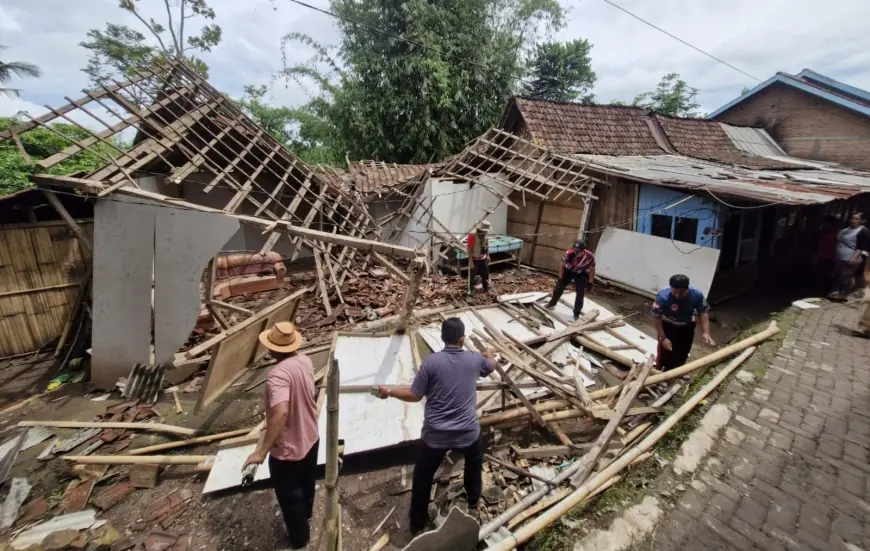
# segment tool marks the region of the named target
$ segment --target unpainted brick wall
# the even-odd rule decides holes
[[[716,117],[719,121],[739,125],[763,126],[789,155],[802,158],[835,162],[858,169],[870,170],[870,119],[833,103],[782,84],[776,83]]]

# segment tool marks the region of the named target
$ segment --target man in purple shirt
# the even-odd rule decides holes
[[[428,522],[428,507],[434,475],[449,450],[464,454],[464,482],[469,512],[476,511],[482,488],[483,449],[479,419],[476,412],[477,380],[490,374],[494,368],[494,359],[491,349],[482,354],[464,349],[465,328],[461,320],[454,317],[443,321],[441,333],[446,348],[429,356],[423,362],[409,390],[379,387],[379,397],[383,399],[391,397],[407,402],[418,402],[426,396],[425,409],[419,456],[414,469],[410,516],[411,533],[422,531]]]

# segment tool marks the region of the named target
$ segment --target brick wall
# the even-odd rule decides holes
[[[719,121],[739,125],[762,126],[774,137],[788,154],[796,157],[835,162],[856,168],[870,170],[870,118],[864,116],[827,101],[779,83],[776,83],[716,117]]]

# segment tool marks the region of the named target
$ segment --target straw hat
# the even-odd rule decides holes
[[[483,233],[489,233],[491,230],[491,223],[488,221],[483,221],[479,224],[478,228],[478,232]]]
[[[270,328],[264,331],[259,334],[259,341],[269,350],[281,353],[286,353],[293,352],[300,348],[304,341],[302,336],[292,322],[277,322]]]

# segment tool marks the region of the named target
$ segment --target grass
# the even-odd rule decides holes
[[[666,468],[674,461],[683,443],[700,423],[701,419],[722,394],[736,371],[686,417],[666,434],[656,445],[653,457],[623,473],[620,481],[596,498],[573,509],[563,521],[540,533],[528,546],[529,551],[564,551],[573,548],[575,542],[581,539],[592,526],[605,525],[616,514],[635,504],[640,503],[660,476],[667,476]],[[772,317],[778,324],[780,331],[777,335],[761,344],[741,369],[751,372],[757,377],[763,377],[771,360],[779,349],[782,340],[801,312],[794,309],[788,309]],[[670,411],[677,409],[682,403],[710,381],[727,361],[697,370],[684,394],[682,390],[668,406]],[[768,326],[769,320],[745,330],[735,336],[732,342],[737,342],[759,332]]]

